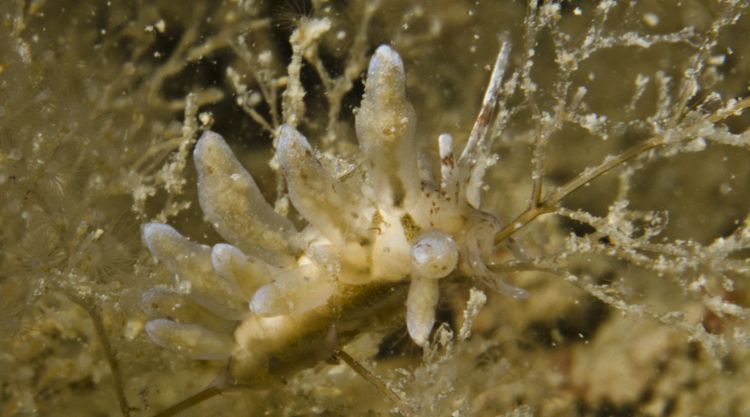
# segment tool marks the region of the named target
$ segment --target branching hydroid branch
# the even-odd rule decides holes
[[[336,357],[340,359],[344,362],[358,374],[395,404],[398,406],[399,413],[406,417],[414,417],[416,414],[407,404],[404,400],[384,383],[375,375],[342,349],[336,349],[334,353]]]
[[[532,263],[523,262],[513,262],[511,266],[498,268],[498,270],[509,271],[535,271],[550,274],[564,278],[566,282],[571,284],[604,303],[624,313],[647,318],[664,325],[680,330],[687,334],[690,340],[699,342],[713,358],[718,358],[726,354],[729,350],[729,345],[721,336],[709,333],[701,324],[693,324],[686,320],[682,314],[675,312],[663,314],[653,310],[651,306],[644,304],[636,304],[627,302],[613,293],[610,287],[595,284],[585,277],[575,275],[557,266],[552,262],[536,260]],[[716,361],[715,366],[721,366]]]
[[[80,297],[73,294],[69,291],[63,291],[63,294],[74,303],[83,309],[90,318],[95,330],[96,334],[106,358],[112,374],[114,386],[121,412],[124,417],[130,417],[130,410],[124,390],[125,386],[123,382],[122,374],[117,359],[109,341],[107,333],[96,305],[89,300]]]
[[[651,150],[664,146],[678,144],[692,138],[705,124],[698,122],[686,128],[666,132],[661,135],[652,137],[628,149],[617,155],[606,158],[598,165],[585,170],[578,176],[546,196],[538,206],[532,206],[523,212],[496,234],[495,243],[500,244],[540,215],[554,211],[559,203],[563,199],[581,187],[622,164]],[[725,107],[708,116],[703,120],[714,124],[724,120],[729,117],[740,113],[750,106],[750,98],[745,98],[735,102],[731,102]],[[671,139],[678,134],[680,139]]]

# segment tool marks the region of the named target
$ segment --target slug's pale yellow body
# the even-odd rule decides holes
[[[526,294],[494,277],[485,265],[494,250],[494,237],[500,226],[495,217],[479,209],[480,176],[493,161],[477,125],[459,159],[454,156],[451,136],[442,134],[438,140],[440,180],[433,178],[432,168],[418,163],[415,114],[405,95],[403,64],[399,55],[388,46],[379,47],[370,61],[362,104],[356,115],[356,129],[363,163],[360,168],[344,169],[357,164],[319,154],[296,128],[284,124],[278,131],[275,158],[285,179],[292,204],[309,224],[301,231],[265,201],[251,175],[239,163],[221,136],[207,130],[197,143],[194,154],[201,207],[207,220],[229,243],[210,247],[189,241],[168,225],[152,223],[144,226],[144,239],[152,253],[176,275],[175,290],[155,289],[144,297],[147,308],[155,316],[170,317],[148,321],[146,329],[154,343],[196,359],[229,360],[230,384],[253,384],[290,373],[332,355],[333,350],[373,323],[392,315],[406,301],[406,327],[416,344],[426,346],[434,324],[440,279],[459,271],[466,276],[476,278],[511,296],[522,297]],[[502,48],[490,85],[498,87],[507,59],[507,47]],[[188,304],[198,305],[206,314],[191,313]],[[185,301],[178,308],[169,303],[180,296]]]

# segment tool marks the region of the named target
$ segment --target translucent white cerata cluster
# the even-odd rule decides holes
[[[454,158],[450,135],[439,136],[439,169],[433,170],[425,156],[419,159],[414,138],[416,118],[405,93],[405,75],[401,57],[387,45],[379,47],[370,61],[362,104],[356,114],[356,131],[363,163],[361,168],[342,172],[336,167],[344,165],[320,156],[301,133],[287,124],[279,129],[276,153],[292,204],[309,224],[301,231],[266,202],[251,175],[240,164],[220,135],[209,131],[201,135],[194,152],[200,202],[205,217],[228,243],[211,247],[191,242],[168,225],[151,223],[144,226],[144,238],[151,252],[177,276],[183,296],[219,317],[243,322],[224,331],[204,318],[198,323],[161,318],[147,322],[146,331],[155,343],[198,359],[222,359],[237,354],[238,349],[253,350],[252,340],[271,340],[292,320],[326,304],[342,288],[388,281],[409,281],[406,322],[410,337],[420,346],[428,345],[439,295],[439,280],[456,272],[480,280],[515,298],[526,294],[494,277],[485,264],[493,255],[499,223],[495,217],[478,209],[478,189],[488,156],[477,150],[465,150],[459,159]],[[157,287],[145,295],[145,305],[156,315],[176,319],[178,307],[162,307],[177,295]]]

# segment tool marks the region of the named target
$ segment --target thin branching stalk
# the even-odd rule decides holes
[[[405,417],[415,417],[416,415],[415,411],[397,394],[391,389],[380,379],[350,355],[342,349],[336,349],[334,353],[336,357],[340,359],[348,365],[353,370],[364,379],[395,404],[397,405],[400,413]]]
[[[567,196],[604,174],[628,161],[656,148],[678,144],[692,138],[694,131],[700,126],[696,125],[691,128],[684,129],[679,132],[682,136],[679,141],[667,141],[664,135],[652,137],[612,157],[606,159],[598,165],[585,170],[578,176],[549,194],[537,205],[533,205],[519,215],[496,234],[495,243],[500,244],[542,214],[554,212],[558,204]],[[750,98],[746,98],[739,101],[728,111],[722,110],[708,116],[707,120],[712,123],[717,123],[750,107]]]
[[[102,320],[95,303],[75,295],[65,290],[63,294],[87,313],[94,327],[98,339],[106,358],[112,374],[114,387],[120,409],[123,417],[129,417],[131,409],[128,403],[125,393],[125,387],[121,370],[114,351],[111,345]]]

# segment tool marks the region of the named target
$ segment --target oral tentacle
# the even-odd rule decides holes
[[[437,306],[439,295],[439,282],[433,279],[416,276],[412,276],[406,303],[407,308],[406,319],[407,329],[410,336],[416,344],[423,347],[427,345],[429,341],[429,336],[435,321],[435,311]]]
[[[483,282],[483,283],[496,292],[509,296],[516,299],[523,299],[528,298],[528,292],[505,282],[501,276],[493,272],[488,268],[485,260],[490,258],[494,249],[494,236],[500,226],[499,222],[488,214],[485,214],[482,218],[469,228],[466,234],[465,251],[465,262],[467,273]]]

